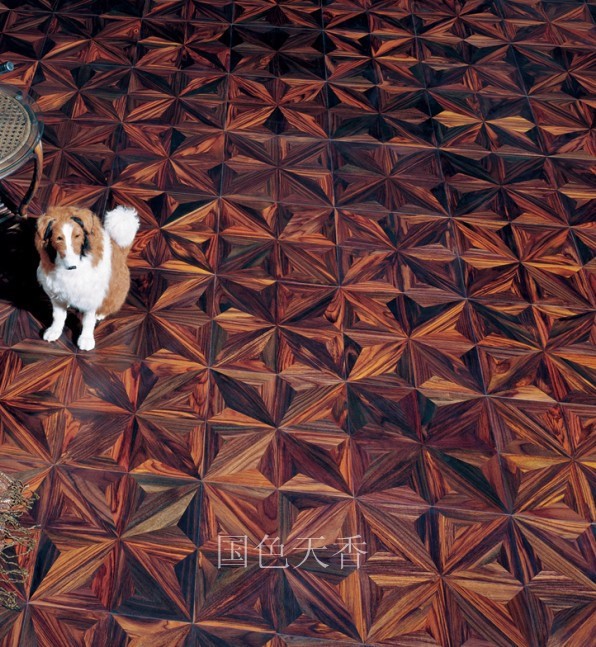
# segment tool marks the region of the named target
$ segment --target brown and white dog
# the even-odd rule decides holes
[[[37,222],[36,246],[41,260],[36,274],[40,284],[51,299],[53,311],[53,322],[43,335],[44,340],[50,342],[55,341],[62,335],[69,306],[82,313],[82,331],[78,341],[78,347],[83,350],[91,350],[95,347],[94,330],[96,322],[118,311],[124,303],[130,287],[130,274],[127,265],[127,257],[139,226],[137,212],[132,208],[119,207],[105,214],[103,227],[97,216],[87,209],[67,206],[50,208]]]

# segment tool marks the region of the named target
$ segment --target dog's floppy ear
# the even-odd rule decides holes
[[[55,220],[48,215],[44,215],[39,217],[37,221],[37,233],[38,237],[40,237],[44,244],[51,238],[52,232],[52,228]]]
[[[81,226],[88,236],[92,237],[95,233],[96,217],[89,209],[74,207],[70,209],[70,215],[71,219]]]
[[[91,249],[91,242],[96,231],[96,217],[89,209],[83,208],[72,208],[70,212],[70,219],[82,228],[84,236],[83,244],[81,250],[81,256],[85,256]]]
[[[46,214],[42,216],[37,220],[36,235],[36,247],[40,255],[45,251],[48,255],[51,261],[54,262],[56,254],[56,252],[51,242],[51,239],[53,231],[53,225],[55,221],[51,216]]]
[[[90,245],[89,238],[90,233],[81,218],[77,216],[72,216],[70,219],[82,228],[84,237],[83,242],[81,249],[81,256],[85,256],[90,249]]]

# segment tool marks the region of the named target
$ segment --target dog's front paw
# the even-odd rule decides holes
[[[48,342],[52,342],[57,341],[60,337],[62,333],[62,329],[55,327],[50,327],[45,331],[43,335],[43,339]]]
[[[95,341],[93,336],[85,336],[81,335],[78,340],[78,347],[82,350],[89,351],[95,349]]]

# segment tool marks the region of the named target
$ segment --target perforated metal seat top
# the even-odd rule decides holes
[[[25,107],[15,98],[5,93],[0,90],[0,166],[6,163],[26,145],[31,135],[32,121]]]

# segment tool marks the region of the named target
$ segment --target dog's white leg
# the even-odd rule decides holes
[[[82,331],[78,341],[78,347],[82,350],[91,350],[95,347],[94,332],[96,321],[96,311],[91,311],[89,312],[85,312],[82,317]]]
[[[65,305],[57,301],[52,300],[53,318],[51,326],[44,332],[43,337],[44,341],[52,342],[59,339],[63,331],[67,315],[67,309]]]

